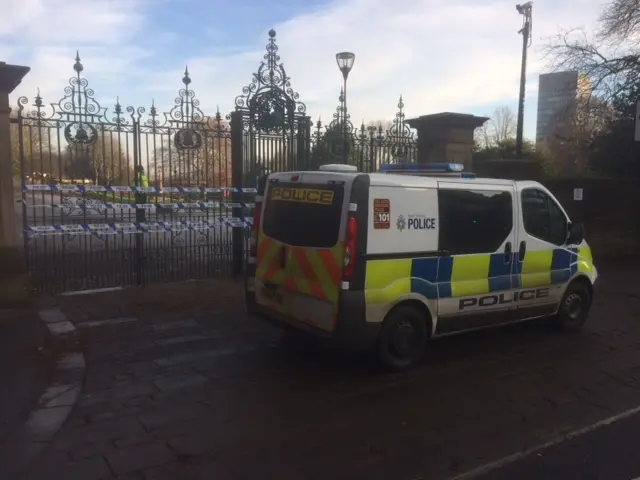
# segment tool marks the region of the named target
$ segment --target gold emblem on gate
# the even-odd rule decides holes
[[[332,205],[334,198],[334,192],[330,190],[298,188],[278,187],[270,189],[270,199],[273,200],[306,203],[328,205]]]

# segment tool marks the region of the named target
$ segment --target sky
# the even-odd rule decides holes
[[[353,124],[392,119],[397,111],[398,96],[403,95],[407,118],[446,111],[489,116],[497,107],[510,106],[516,112],[519,87],[522,17],[516,12],[515,1],[491,0],[238,0],[232,2],[215,0],[0,0],[0,61],[28,66],[32,69],[12,95],[12,106],[24,94],[31,102],[39,89],[45,103],[59,102],[73,72],[74,57],[78,50],[84,67],[83,73],[100,104],[111,112],[117,98],[123,106],[150,107],[152,99],[160,111],[169,111],[181,85],[184,70],[187,65],[192,79],[191,85],[204,113],[212,116],[218,107],[223,115],[233,110],[235,97],[249,84],[264,54],[270,28],[276,29],[279,54],[294,88],[313,120],[330,120],[337,106],[342,77],[335,62],[335,52],[350,51],[357,55],[348,80],[348,104]],[[550,70],[541,48],[561,29],[580,28],[593,29],[605,0],[535,0],[533,8],[533,43],[529,53],[524,130],[527,138],[535,137],[538,74]]]

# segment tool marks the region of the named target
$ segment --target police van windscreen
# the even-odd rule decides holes
[[[320,248],[331,248],[337,244],[340,228],[344,193],[344,185],[328,184],[295,184],[278,182],[269,186],[263,217],[263,233],[273,239],[292,246]]]

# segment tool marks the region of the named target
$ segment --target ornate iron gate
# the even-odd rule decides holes
[[[242,186],[256,187],[257,179],[264,173],[308,168],[309,161],[310,137],[310,120],[306,113],[306,106],[299,100],[299,94],[292,89],[290,80],[278,54],[278,47],[275,41],[276,31],[270,30],[264,58],[249,85],[244,87],[241,94],[235,98],[235,111],[228,116],[232,121],[232,127],[242,131],[242,152],[238,152],[238,160],[242,156],[243,179],[238,179]]]
[[[25,96],[18,100],[17,116],[11,119],[15,143],[14,163],[19,166],[22,182],[23,237],[29,269],[39,291],[73,291],[241,273],[258,177],[266,172],[313,168],[323,163],[348,161],[364,171],[374,171],[381,162],[413,162],[417,150],[414,136],[405,123],[402,98],[396,118],[386,129],[382,125],[353,128],[342,99],[332,122],[326,129],[319,121],[312,135],[306,108],[293,88],[278,54],[275,31],[271,30],[263,59],[249,84],[235,100],[235,110],[226,117],[204,114],[191,87],[191,76],[186,69],[172,109],[160,113],[153,101],[148,111],[143,107],[121,107],[118,99],[110,112],[99,104],[82,73],[84,68],[77,54],[73,68],[75,72],[59,102],[46,105],[38,92],[32,105]]]
[[[190,86],[191,78],[186,70],[173,109],[161,115],[153,103],[147,116],[144,108],[122,107],[117,101],[111,114],[96,101],[87,80],[80,75],[84,68],[78,55],[74,67],[76,75],[71,78],[61,100],[47,108],[38,93],[32,109],[26,111],[27,97],[20,98],[15,124],[19,148],[19,159],[23,190],[24,243],[29,268],[39,289],[54,291],[80,290],[229,274],[231,266],[231,230],[245,228],[243,221],[231,217],[231,130],[219,113],[211,117],[204,115]],[[251,206],[248,201],[241,213],[247,213]]]

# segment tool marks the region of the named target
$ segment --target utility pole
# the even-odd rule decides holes
[[[523,15],[523,25],[521,29],[518,33],[522,35],[522,50],[521,69],[520,86],[518,110],[517,122],[516,145],[516,159],[522,159],[523,137],[524,105],[525,101],[526,78],[527,56],[528,49],[531,45],[532,21],[532,8],[533,2],[530,1],[522,5],[518,4],[516,8],[519,14]]]

